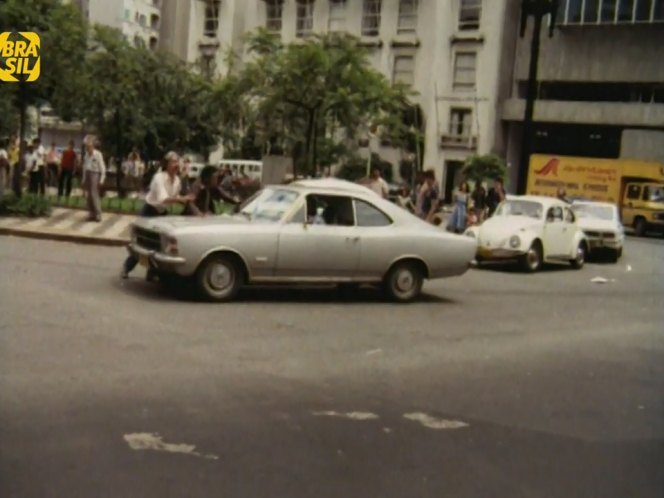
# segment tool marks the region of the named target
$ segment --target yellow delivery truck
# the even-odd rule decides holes
[[[615,203],[619,206],[624,226],[633,227],[637,235],[642,236],[649,231],[654,231],[664,234],[664,164],[653,162],[622,159],[602,159],[579,157],[544,155],[531,155],[527,189],[528,193],[534,195],[556,196],[559,188],[565,189],[568,197]]]

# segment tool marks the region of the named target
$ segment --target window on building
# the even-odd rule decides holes
[[[476,84],[476,64],[477,54],[474,52],[457,52],[454,60],[453,83],[453,89],[463,91],[474,91]]]
[[[362,28],[362,36],[378,36],[380,31],[381,19],[381,12],[382,4],[381,0],[364,0],[363,5]]]
[[[129,9],[125,9],[124,12],[124,16],[125,20],[130,20],[131,16],[131,13]]]
[[[145,15],[141,14],[139,18],[139,22],[140,26],[145,27],[147,24],[147,19]]]
[[[479,30],[482,6],[482,0],[459,0],[459,30]]]
[[[216,37],[218,32],[219,20],[220,0],[206,0],[205,12],[204,25],[204,36],[209,37]]]
[[[559,19],[562,24],[612,24],[653,23],[664,22],[664,0],[562,0],[559,6]]]
[[[154,51],[155,50],[158,48],[158,38],[153,36],[153,37],[150,38],[149,45],[150,49]]]
[[[329,9],[329,19],[328,28],[330,32],[341,32],[346,30],[346,0],[330,0]]]
[[[393,81],[411,86],[414,84],[414,56],[410,55],[400,55],[395,57],[393,69]]]
[[[151,28],[155,30],[159,30],[160,19],[158,14],[153,14],[152,13],[150,23],[151,21]]]
[[[282,29],[283,0],[268,0],[266,3],[266,29],[271,32],[276,33],[280,33]]]
[[[310,35],[313,30],[313,17],[314,5],[313,0],[299,0],[296,5],[297,5],[296,32],[296,37],[304,37]]]
[[[400,0],[399,3],[398,24],[397,31],[398,34],[411,33],[415,33],[417,29],[418,11],[418,0]]]
[[[462,137],[470,137],[472,129],[472,112],[470,109],[458,108],[452,108],[450,111],[449,134],[453,136]]]
[[[145,40],[141,37],[139,35],[135,35],[134,38],[134,43],[135,47],[140,48],[145,48],[146,46]]]

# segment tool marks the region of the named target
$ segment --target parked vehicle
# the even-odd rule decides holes
[[[618,206],[623,225],[634,229],[637,236],[643,236],[648,232],[658,232],[664,235],[664,164],[660,163],[622,159],[602,159],[578,157],[533,155],[530,164],[527,193],[534,195],[546,195],[555,196],[559,188],[564,189],[568,196],[594,201],[614,203]]]
[[[612,259],[615,263],[622,256],[624,240],[625,236],[618,209],[616,205],[608,203],[585,201],[574,201],[571,208],[577,218],[577,224],[583,231],[587,239],[591,253],[596,253],[605,251],[609,252]]]
[[[468,238],[443,232],[361,186],[335,179],[297,181],[290,184],[265,188],[248,200],[237,214],[194,219],[181,217],[141,218],[136,221],[128,249],[143,265],[153,267],[164,281],[177,277],[194,279],[198,292],[207,300],[226,301],[233,299],[243,285],[274,283],[287,284],[323,283],[344,284],[379,284],[395,301],[406,302],[415,299],[420,293],[424,280],[460,275],[467,271],[475,254],[476,244]],[[314,223],[316,215],[322,208],[323,224]]]
[[[517,261],[526,272],[534,272],[540,269],[543,262],[568,262],[577,270],[584,265],[589,246],[587,238],[577,224],[576,217],[568,204],[555,198],[536,196],[510,196],[501,203],[492,217],[477,226],[473,226],[466,230],[465,235],[475,240],[477,247],[476,261],[479,265],[486,261]]]

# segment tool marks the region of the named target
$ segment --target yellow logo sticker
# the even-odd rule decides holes
[[[38,34],[33,32],[21,32],[17,33],[18,36],[11,37],[12,32],[4,32],[0,34],[0,81],[5,82],[34,82],[40,77],[40,38]]]

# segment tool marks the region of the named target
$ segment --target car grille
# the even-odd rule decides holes
[[[157,251],[161,249],[161,238],[159,233],[149,230],[137,227],[134,227],[134,235],[136,243],[140,246],[147,249]]]
[[[585,235],[588,237],[595,238],[614,239],[615,237],[615,233],[611,232],[586,231],[585,230]]]

